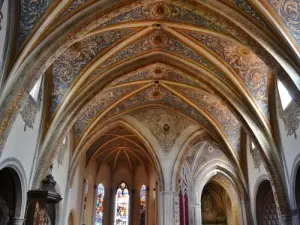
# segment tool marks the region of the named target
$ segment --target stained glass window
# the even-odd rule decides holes
[[[127,185],[125,183],[121,183],[118,188],[116,194],[115,214],[115,220],[114,225],[128,225],[129,223],[129,193]]]
[[[145,225],[145,221],[146,209],[146,191],[147,193],[146,187],[144,184],[141,188],[140,193],[140,225]]]
[[[102,183],[100,183],[97,188],[97,193],[96,208],[95,225],[102,225],[103,223],[103,204],[105,191],[104,187]]]
[[[86,209],[87,199],[88,187],[88,183],[85,179],[84,182],[84,197],[83,195],[84,199],[82,214],[82,224],[85,224],[86,216]]]

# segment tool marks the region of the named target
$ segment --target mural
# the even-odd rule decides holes
[[[115,216],[114,225],[128,225],[129,223],[129,199],[130,201],[129,195],[129,191],[127,186],[125,183],[121,183],[118,188],[117,191],[116,195],[115,212]]]
[[[103,203],[104,199],[105,189],[102,183],[100,183],[97,188],[97,192],[96,207],[95,224],[93,225],[102,225],[103,223],[103,212],[104,208]]]

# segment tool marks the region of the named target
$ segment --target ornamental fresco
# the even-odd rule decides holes
[[[249,91],[254,97],[258,105],[267,118],[270,119],[269,111],[268,106],[268,89],[270,81],[270,70],[264,62],[256,56],[253,52],[241,45],[228,40],[222,39],[218,37],[211,35],[199,33],[192,32],[188,32],[188,34],[207,47],[213,51],[230,65],[246,86]]]
[[[176,54],[180,56],[188,59],[197,63],[218,75],[220,78],[226,80],[225,76],[213,65],[205,58],[197,53],[193,50],[184,44],[167,33],[161,30],[157,30],[147,36],[142,38],[126,48],[102,64],[99,69],[94,72],[92,76],[97,76],[107,68],[117,63],[121,63],[127,59],[132,58],[150,51],[153,50],[166,50],[172,54]]]
[[[109,106],[114,103],[119,99],[125,96],[137,88],[141,86],[139,85],[133,85],[125,87],[121,88],[111,89],[102,92],[96,96],[83,108],[79,114],[78,120],[75,124],[75,134],[76,138],[78,138],[88,126],[96,117],[96,116],[104,110]]]
[[[70,4],[69,2],[68,8],[63,12],[62,16],[64,16],[68,14],[74,10],[78,8],[89,1],[91,0],[73,0],[73,2],[72,0]]]
[[[180,136],[188,127],[192,125],[191,121],[172,113],[169,111],[158,109],[152,109],[147,108],[147,109],[139,111],[131,115],[138,120],[146,127],[147,127],[158,142],[164,153],[167,154],[171,151],[176,141]]]
[[[262,19],[260,18],[259,14],[255,11],[251,5],[250,5],[248,0],[226,0],[234,4],[248,14],[252,17],[259,21],[263,26],[264,24],[264,23]]]
[[[172,81],[180,83],[184,83],[192,86],[205,88],[210,90],[211,91],[207,85],[198,83],[196,78],[194,78],[171,66],[169,66],[163,63],[155,63],[150,65],[140,68],[117,79],[110,84],[110,86],[114,86],[116,85],[123,84],[131,82],[147,80],[165,80]]]
[[[50,113],[53,114],[57,106],[74,81],[77,77],[82,71],[85,66],[94,59],[99,54],[114,43],[121,39],[131,32],[131,30],[119,30],[111,31],[105,32],[99,35],[95,35],[74,44],[66,51],[53,63],[52,70],[53,75],[52,88],[52,98],[50,110]]]
[[[266,2],[268,2],[274,11],[288,29],[295,40],[299,48],[300,44],[300,2],[297,0],[269,0]]]
[[[19,29],[18,46],[19,47],[21,46],[23,42],[30,33],[31,31],[40,20],[41,18],[54,1],[55,0],[38,0],[40,1],[32,0],[21,0],[20,3],[20,25]]]
[[[179,87],[173,87],[182,93],[187,97],[192,100],[207,112],[223,129],[226,134],[229,138],[235,150],[240,154],[240,147],[241,125],[239,121],[229,108],[225,101],[215,96],[202,91],[191,89]]]

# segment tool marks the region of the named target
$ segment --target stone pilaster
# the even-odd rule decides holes
[[[160,192],[160,214],[159,212],[160,220],[160,225],[174,225],[174,211],[173,213],[174,207],[174,192],[170,191],[163,191],[165,192]]]

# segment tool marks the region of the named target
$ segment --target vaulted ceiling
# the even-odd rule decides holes
[[[141,1],[125,0],[96,1],[92,0],[54,1],[49,0],[42,3],[23,0],[20,6],[20,20],[15,49],[15,57],[12,61],[11,73],[16,73],[15,77],[9,77],[4,93],[17,89],[17,95],[9,95],[5,102],[15,107],[25,91],[30,90],[39,75],[43,74],[48,86],[47,95],[47,125],[39,163],[50,163],[54,150],[70,128],[74,133],[74,167],[82,155],[86,155],[87,164],[92,160],[97,160],[98,164],[108,163],[114,170],[121,164],[132,170],[141,164],[145,167],[152,159],[142,138],[131,130],[118,126],[112,127],[98,135],[97,131],[119,119],[127,116],[143,123],[157,139],[159,144],[166,155],[171,151],[178,130],[182,131],[193,125],[205,130],[212,140],[216,141],[240,172],[242,154],[241,149],[242,133],[247,131],[266,153],[266,159],[270,161],[272,156],[268,152],[277,150],[271,123],[272,119],[273,86],[277,76],[282,77],[284,82],[288,83],[295,94],[300,87],[299,70],[299,9],[299,4],[296,0],[287,5],[286,1],[247,1],[225,0],[197,1],[145,0]],[[1,132],[5,130],[14,110],[5,106],[2,114],[6,113],[1,125]],[[160,135],[170,135],[168,144],[164,145]],[[157,127],[146,125],[150,119]],[[148,113],[155,108],[161,113]],[[275,161],[274,168],[279,159],[275,157]]]

